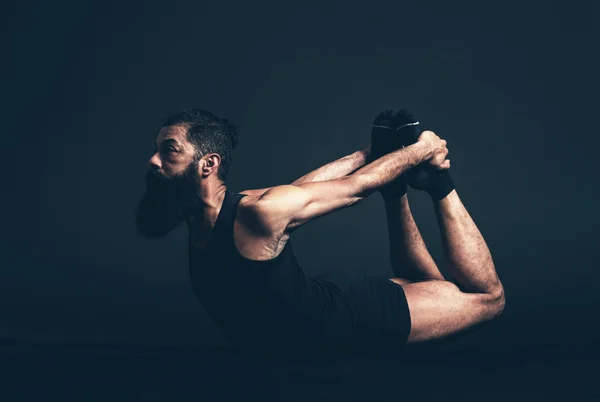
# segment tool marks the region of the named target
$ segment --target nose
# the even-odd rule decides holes
[[[150,158],[148,162],[148,166],[150,170],[156,170],[161,168],[161,162],[157,152]]]

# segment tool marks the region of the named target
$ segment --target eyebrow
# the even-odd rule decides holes
[[[170,143],[174,143],[179,146],[181,146],[178,141],[172,138],[168,138],[164,140],[163,139],[162,144]],[[155,145],[158,146],[158,144],[159,143],[155,142]]]

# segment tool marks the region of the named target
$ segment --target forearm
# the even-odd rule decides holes
[[[361,196],[366,196],[383,186],[391,182],[399,176],[405,171],[412,168],[429,159],[433,156],[433,151],[425,142],[419,142],[389,153],[366,165],[354,172],[352,176],[356,176],[361,188]]]
[[[256,202],[253,207],[266,223],[275,232],[282,229],[290,231],[315,218],[355,204],[359,202],[380,186],[387,184],[409,168],[431,158],[433,154],[433,148],[425,142],[419,142],[388,154],[360,168],[352,174],[336,178],[310,181],[293,185],[276,186],[265,192]],[[356,166],[351,163],[347,165],[343,164],[348,170]]]
[[[290,184],[297,185],[312,182],[331,180],[343,177],[348,175],[365,165],[367,160],[368,152],[367,150],[360,150],[331,162],[316,169],[299,178]]]

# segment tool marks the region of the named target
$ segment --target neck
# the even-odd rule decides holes
[[[192,238],[200,242],[203,240],[208,240],[212,234],[213,229],[222,206],[225,195],[227,189],[225,185],[221,184],[214,186],[201,187],[199,191],[199,202],[197,207],[185,220]]]

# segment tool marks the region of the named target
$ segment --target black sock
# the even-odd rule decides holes
[[[374,160],[379,158],[388,153],[403,147],[396,131],[392,126],[393,110],[388,109],[377,115],[373,123],[371,134],[371,154],[368,161],[369,163]],[[407,184],[405,176],[401,175],[386,185],[380,188],[379,191],[384,198],[391,198],[400,197],[407,193]]]
[[[429,194],[433,201],[439,201],[449,194],[455,187],[448,170],[439,170],[431,166],[427,161],[413,168],[404,173],[405,179],[409,186],[413,188],[425,191]],[[404,146],[408,146],[417,142],[418,138],[422,132],[426,130],[420,123],[415,116],[404,110],[397,110],[393,115],[392,125],[395,127]]]
[[[438,201],[444,198],[456,188],[448,170],[439,170],[425,163],[409,170],[406,174],[408,183],[411,187],[417,189],[425,191],[428,193],[433,201]]]
[[[438,201],[444,198],[451,192],[455,189],[455,185],[452,179],[448,170],[441,171],[437,170],[433,175],[434,179],[434,183],[429,190],[428,193],[431,197],[433,201]]]

